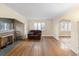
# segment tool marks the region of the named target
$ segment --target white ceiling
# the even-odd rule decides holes
[[[7,3],[6,5],[10,7],[16,11],[24,16],[29,19],[34,19],[32,18],[37,19],[38,18],[43,19],[45,19],[48,18],[46,19],[50,18],[48,19],[52,18],[52,19],[58,16],[60,16],[70,9],[73,5],[74,4],[67,4],[53,3]]]

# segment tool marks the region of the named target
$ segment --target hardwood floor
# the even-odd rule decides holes
[[[75,56],[76,55],[73,51],[69,49],[65,49],[61,48],[61,46],[60,42],[52,37],[44,37],[40,40],[36,40],[38,41],[32,40],[28,40],[22,41],[18,44],[14,47],[16,48],[14,48],[6,54],[4,55],[9,56]]]

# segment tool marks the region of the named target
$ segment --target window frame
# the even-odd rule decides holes
[[[69,20],[61,20],[59,24],[60,26],[59,27],[60,31],[69,32],[71,32],[71,21]]]

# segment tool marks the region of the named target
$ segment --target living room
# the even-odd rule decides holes
[[[77,4],[67,4],[51,3],[45,3],[47,4],[41,3],[28,3],[30,4],[26,3],[18,3],[20,4],[16,3],[12,4],[13,3],[7,3],[3,4],[0,4],[0,22],[7,22],[11,23],[11,20],[13,25],[7,26],[9,25],[4,25],[4,28],[3,27],[0,31],[3,32],[6,30],[7,32],[6,28],[11,27],[9,26],[13,27],[8,31],[12,30],[10,31],[14,33],[13,34],[12,36],[12,33],[10,34],[13,38],[12,44],[11,44],[6,47],[4,46],[1,50],[0,55],[4,55],[7,56],[5,55],[14,56],[41,56],[39,55],[44,56],[64,56],[62,55],[67,56],[71,56],[78,55],[79,53],[78,46],[79,48],[78,44],[79,40],[78,39],[78,33],[79,35],[78,30],[79,29],[78,26],[79,22],[78,18],[79,20],[78,14],[79,16],[79,5]],[[28,35],[31,30],[40,30],[41,32],[40,40],[37,40],[36,41],[32,38],[36,38],[35,37],[36,36],[38,35],[33,36],[31,39],[33,39],[31,42],[29,38],[28,40],[29,35]],[[17,37],[18,41],[14,39],[15,37],[14,36],[18,36],[16,34],[20,35],[22,35],[18,37],[22,37],[22,40],[19,40]],[[2,47],[5,44],[1,43],[0,43]],[[1,20],[5,19],[5,21],[3,21]],[[5,37],[2,33],[1,35],[2,35]],[[9,19],[10,21],[10,22],[8,21]],[[31,34],[30,37],[32,36]],[[1,37],[3,36],[0,36],[0,38]],[[5,30],[2,29],[4,29],[5,28]],[[4,42],[3,40],[2,42]],[[18,33],[19,31],[19,34]],[[31,33],[32,35],[32,32]],[[8,34],[7,35],[8,37]],[[38,39],[38,36],[37,38]],[[1,41],[1,38],[0,39]],[[3,52],[4,51],[6,52]]]

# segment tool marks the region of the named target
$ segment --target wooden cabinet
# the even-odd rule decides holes
[[[0,41],[0,48],[4,46],[6,46],[7,42],[7,38],[1,38]]]
[[[2,48],[8,45],[9,44],[14,42],[14,34],[10,34],[10,33],[6,35],[0,37],[0,48]]]

